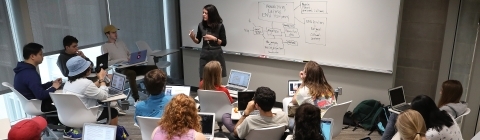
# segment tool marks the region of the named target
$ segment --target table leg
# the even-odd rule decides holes
[[[111,113],[110,102],[107,102],[108,118],[107,121],[107,125],[109,125],[111,120]]]

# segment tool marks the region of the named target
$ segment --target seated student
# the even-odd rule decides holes
[[[172,96],[171,95],[167,95],[164,93],[167,77],[166,73],[165,73],[161,70],[157,69],[149,71],[145,76],[144,81],[144,83],[147,91],[150,96],[144,101],[137,102],[134,118],[135,121],[138,125],[136,117],[138,116],[153,117],[161,118],[163,113],[164,113],[165,106],[169,103],[172,98]]]
[[[400,114],[398,117],[397,122],[395,125],[399,132],[401,139],[406,140],[426,140],[425,136],[427,131],[425,122],[421,114],[415,110],[409,109]]]
[[[54,81],[43,84],[41,82],[41,78],[36,68],[38,65],[42,63],[43,59],[43,51],[42,53],[43,46],[39,44],[35,43],[29,43],[23,47],[23,55],[24,61],[18,62],[16,67],[13,71],[15,72],[14,83],[14,88],[20,93],[28,100],[35,99],[42,100],[41,109],[42,112],[46,112],[55,111],[56,107],[54,106],[49,94],[51,92],[55,92],[60,86],[62,82],[61,78],[59,78]]]
[[[427,130],[426,135],[426,139],[446,139],[463,140],[462,135],[459,127],[454,118],[445,111],[438,108],[433,100],[429,97],[425,95],[419,95],[413,99],[411,105],[411,109],[418,111],[421,114],[425,121]]]
[[[468,106],[464,103],[460,102],[461,96],[462,98],[463,88],[460,82],[456,80],[448,80],[444,82],[443,82],[440,94],[442,96],[441,97],[439,101],[438,106],[440,110],[444,110],[446,111],[455,118],[456,118],[466,112]]]
[[[467,105],[463,103],[459,102],[463,92],[463,90],[462,86],[460,82],[456,80],[448,80],[444,82],[443,81],[441,92],[440,91],[441,97],[439,101],[438,107],[440,107],[440,110],[444,110],[446,111],[455,118],[462,114],[466,111],[467,107]],[[397,119],[398,115],[394,113],[392,113],[389,118],[384,134],[382,136],[382,140],[389,140],[393,137],[396,132],[394,126]]]
[[[200,123],[201,119],[197,113],[198,111],[194,99],[184,94],[178,94],[172,98],[172,100],[168,103],[166,107],[163,115],[158,124],[159,126],[155,128],[152,134],[152,140],[194,140],[192,139],[199,140],[206,140],[205,136],[201,132],[202,127]]]
[[[201,82],[200,80],[199,89],[206,90],[210,90],[223,91],[228,97],[230,101],[230,103],[233,103],[233,100],[227,88],[226,88],[221,85],[222,81],[222,69],[220,63],[217,61],[211,61],[207,63],[203,69],[203,79]]]
[[[44,129],[46,128],[47,124],[46,120],[42,117],[38,116],[30,119],[26,119],[16,123],[17,124],[13,125],[8,133],[8,140],[39,140],[41,139],[41,135]],[[3,126],[1,127],[5,127],[7,126]]]
[[[103,78],[108,74],[102,69],[97,75],[98,80],[95,82],[85,78],[91,74],[91,62],[90,62],[79,56],[76,56],[67,61],[67,67],[69,71],[68,78],[68,82],[66,82],[63,89],[63,93],[72,94],[77,95],[87,108],[93,107],[99,105],[98,101],[107,99],[108,95],[108,88]],[[111,116],[110,125],[118,125],[118,111],[111,107]],[[75,138],[73,139],[81,138],[82,135],[75,130],[72,130],[64,133],[64,138]],[[104,107],[102,111],[97,120],[108,119],[108,114],[107,107]]]
[[[322,132],[321,127],[319,127],[321,123],[320,110],[318,107],[308,103],[307,103],[300,105],[300,107],[296,110],[295,117],[295,124],[294,131],[293,135],[289,135],[285,140],[324,140],[325,138],[322,134]],[[314,124],[318,124],[319,125],[314,125]]]
[[[101,46],[102,54],[109,53],[108,56],[108,63],[112,65],[113,61],[120,60],[125,62],[129,60],[131,54],[130,53],[124,42],[117,40],[117,30],[118,30],[115,26],[111,25],[107,25],[103,30],[105,35],[107,36],[108,40],[105,44]],[[139,66],[133,66],[122,69],[117,72],[121,72],[126,75],[127,79],[128,79],[133,99],[134,97],[135,105],[139,99],[138,88],[137,89],[136,76],[139,75],[143,75],[147,73],[149,71],[154,69],[158,69],[158,67],[154,65],[143,65]]]
[[[238,123],[234,126],[230,118],[229,117],[227,121],[225,117],[222,120],[226,128],[230,131],[233,129],[234,136],[243,139],[248,135],[250,131],[260,128],[265,128],[279,126],[285,126],[285,129],[288,124],[288,118],[286,113],[280,112],[274,113],[271,111],[275,103],[276,95],[274,91],[267,87],[258,87],[255,94],[254,100],[249,102],[244,112],[244,115],[239,119]],[[259,115],[250,115],[250,113],[255,110],[259,110]]]
[[[300,71],[299,75],[302,81],[302,83],[295,93],[291,102],[295,105],[299,105],[305,103],[305,102],[313,104],[317,103],[316,105],[320,107],[322,111],[327,109],[332,105],[336,104],[336,101],[334,95],[333,89],[327,81],[323,71],[319,64],[314,61],[310,61],[305,64],[304,70]]]
[[[66,66],[67,61],[71,58],[75,56],[80,56],[88,61],[92,62],[90,60],[90,59],[85,56],[82,51],[79,51],[78,46],[78,41],[75,37],[68,35],[64,37],[63,40],[64,51],[60,52],[59,57],[58,55],[57,63],[56,63],[63,75],[63,76],[68,77],[68,69]]]

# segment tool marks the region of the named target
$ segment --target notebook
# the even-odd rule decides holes
[[[95,70],[95,74],[96,73],[100,72],[100,68],[104,68],[102,69],[107,70],[108,68],[108,53],[104,53],[106,54],[103,54],[97,57],[96,60],[96,66],[94,70]]]
[[[198,113],[201,118],[202,133],[203,133],[207,140],[213,140],[214,136],[214,132],[215,114],[213,113],[198,112]]]
[[[190,96],[190,86],[166,86],[165,93],[167,95],[175,96],[176,95],[180,94],[184,94],[188,96]]]
[[[124,88],[125,87],[124,85],[126,81],[126,76],[122,74],[114,72],[112,79],[110,82],[109,93],[108,97],[117,96],[123,94]]]
[[[391,103],[392,109],[397,111],[401,112],[405,110],[410,109],[410,105],[406,103],[403,86],[398,86],[400,87],[397,87],[389,89],[389,96]]]
[[[116,136],[117,126],[112,125],[108,125],[91,123],[85,123],[83,129],[83,131],[82,140],[100,140],[98,139],[105,140],[115,140],[116,138]]]
[[[248,102],[252,101],[255,94],[255,91],[247,91],[243,92],[238,92],[238,110],[240,113],[242,115],[248,104]]]
[[[129,61],[126,63],[123,64],[134,64],[143,62],[147,61],[147,50],[144,50],[140,51],[131,53]]]
[[[332,140],[332,134],[333,124],[334,126],[333,122],[333,118],[322,118],[321,121],[321,125],[322,135],[324,136],[325,140]]]
[[[300,86],[302,82],[299,80],[288,80],[288,95],[289,97],[293,97],[296,91]]]
[[[226,86],[227,89],[233,91],[246,91],[248,88],[251,76],[251,73],[231,69],[229,77],[228,82]]]

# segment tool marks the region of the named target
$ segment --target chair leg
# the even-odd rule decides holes
[[[220,129],[216,129],[220,131],[218,132],[223,132],[222,128],[223,124],[222,122],[217,122],[217,124],[219,128]]]

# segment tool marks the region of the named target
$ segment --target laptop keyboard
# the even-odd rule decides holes
[[[260,115],[259,110],[255,110],[249,113],[251,114],[248,115],[259,115],[259,113]],[[244,115],[244,111],[240,111],[240,114],[243,115]]]
[[[111,89],[109,89],[108,97],[118,96],[119,95],[123,94],[123,93],[117,90]]]
[[[400,111],[404,111],[411,108],[411,106],[407,104],[405,104],[405,105],[393,108],[399,110]]]
[[[227,87],[227,89],[235,91],[241,91],[241,89],[232,87]]]

